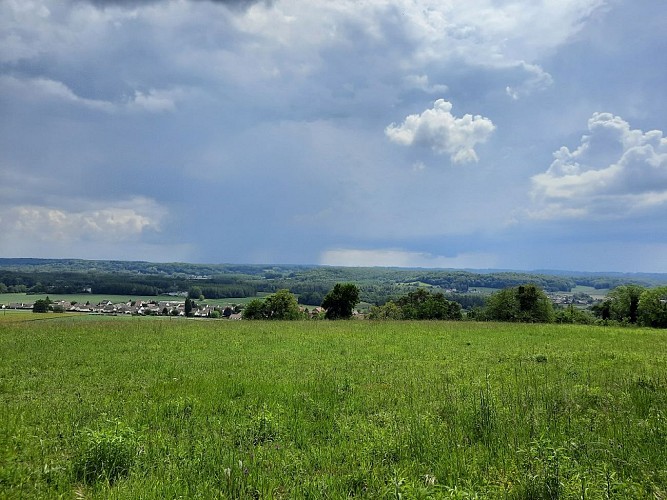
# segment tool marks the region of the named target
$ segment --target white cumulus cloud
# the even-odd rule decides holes
[[[386,135],[395,143],[407,146],[425,146],[440,154],[448,154],[453,162],[458,163],[477,161],[478,157],[474,149],[477,144],[484,143],[496,128],[490,119],[477,115],[466,114],[462,117],[458,118],[451,113],[452,104],[444,99],[437,99],[432,109],[427,109],[422,113],[407,116],[402,124],[398,125],[391,123],[385,130]]]
[[[91,241],[116,242],[123,240],[138,238],[148,230],[159,230],[162,221],[166,214],[166,210],[153,200],[140,197],[107,205],[91,206],[79,211],[74,211],[61,207],[33,205],[21,205],[7,208],[0,219],[0,228],[5,235],[10,236],[7,240],[57,241],[62,242]]]
[[[530,214],[536,218],[620,218],[667,206],[667,140],[659,130],[645,131],[630,128],[628,121],[609,113],[594,113],[588,122],[589,134],[583,136],[580,145],[573,151],[564,146],[554,153],[555,159],[547,171],[532,177],[532,195],[537,206]]]

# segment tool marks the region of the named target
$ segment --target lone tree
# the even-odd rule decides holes
[[[403,319],[430,320],[458,320],[462,319],[461,306],[457,303],[446,299],[442,292],[430,293],[426,289],[421,288],[417,290],[409,293],[396,302],[403,312]]]
[[[450,301],[445,298],[444,294],[440,292],[432,293],[422,288],[413,291],[395,301],[388,301],[385,305],[372,308],[370,315],[371,319],[395,319],[418,320],[458,320],[462,319],[461,305],[456,302]]]
[[[268,319],[283,320],[294,320],[301,319],[303,316],[300,310],[296,296],[286,289],[281,289],[268,297],[265,301],[265,312],[268,318]]]
[[[254,320],[266,319],[264,313],[264,301],[260,299],[253,299],[245,305],[242,314],[243,319]]]
[[[247,304],[243,310],[243,318],[253,320],[295,320],[302,319],[303,315],[300,311],[296,297],[288,289],[282,289],[264,299],[254,299]]]
[[[607,299],[610,303],[611,319],[623,322],[627,322],[632,324],[636,324],[638,320],[640,298],[645,289],[639,285],[630,284],[619,286],[610,291],[607,295]]]
[[[351,283],[337,283],[334,287],[325,297],[321,305],[326,311],[325,316],[328,319],[348,319],[352,317],[354,307],[359,303],[359,290],[357,286]]]
[[[638,315],[640,324],[647,326],[658,328],[667,328],[667,286],[664,286],[646,290],[641,295],[638,308]]]
[[[536,323],[549,323],[554,321],[554,312],[551,302],[545,293],[539,288],[533,284],[525,284],[519,286],[506,288],[493,294],[490,298],[487,305],[486,312],[487,317],[491,320],[502,321]]]
[[[38,313],[45,313],[49,311],[51,302],[48,297],[45,299],[40,299],[35,302],[33,306],[33,312]]]

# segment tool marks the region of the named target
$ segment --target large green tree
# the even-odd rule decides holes
[[[640,297],[638,308],[638,320],[641,325],[659,328],[667,328],[667,286],[644,290]]]
[[[245,305],[243,309],[242,314],[243,319],[255,320],[266,319],[264,315],[264,300],[260,299],[253,299]]]
[[[399,320],[403,319],[402,311],[395,302],[390,300],[386,303],[382,305],[378,306],[373,306],[370,311],[369,315],[369,319],[374,320]]]
[[[295,295],[286,289],[282,289],[264,299],[254,299],[247,304],[243,310],[243,318],[254,320],[294,320],[301,319],[305,316],[301,312]]]
[[[457,320],[462,319],[461,305],[456,302],[447,300],[442,292],[431,293],[424,288],[420,288],[394,301],[389,301],[385,305],[372,308],[370,316],[371,319],[390,319],[423,320]]]
[[[457,320],[462,318],[461,308],[460,304],[446,299],[442,292],[431,293],[424,288],[420,288],[399,299],[396,304],[402,309],[404,319],[429,320]]]
[[[638,320],[638,316],[640,297],[645,290],[642,286],[630,284],[631,285],[622,285],[615,288],[607,294],[607,299],[610,303],[610,319],[631,324],[636,324]]]
[[[268,319],[283,320],[294,320],[301,319],[303,316],[300,310],[296,296],[286,289],[282,289],[266,298],[264,306]]]
[[[187,317],[191,316],[193,315],[192,310],[193,312],[193,303],[189,297],[187,297],[185,301],[184,308],[184,312]]]
[[[554,313],[553,306],[546,293],[535,285],[531,284],[518,285],[520,286],[506,288],[500,291],[495,293],[489,298],[485,312],[485,316],[490,320],[516,322],[525,322],[546,323],[554,321]]]
[[[38,313],[45,313],[49,311],[51,302],[48,298],[46,299],[40,299],[36,301],[33,305],[33,312]]]
[[[326,310],[325,317],[328,319],[348,319],[352,317],[354,308],[360,301],[359,294],[359,289],[354,283],[337,283],[331,291],[325,296],[321,306]]]

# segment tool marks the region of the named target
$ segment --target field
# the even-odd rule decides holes
[[[343,498],[502,498],[525,499],[562,498],[667,498],[667,336],[663,330],[458,322],[216,322],[139,318],[116,320],[69,316],[39,321],[12,321],[10,316],[0,323],[0,498]]]

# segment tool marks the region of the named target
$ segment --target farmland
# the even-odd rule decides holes
[[[123,320],[65,315],[39,321],[13,321],[10,314],[0,322],[0,497],[7,498],[254,498],[337,498],[349,496],[376,498],[666,498],[667,481],[667,336],[660,330],[606,327],[455,322],[211,322],[132,317]]]

